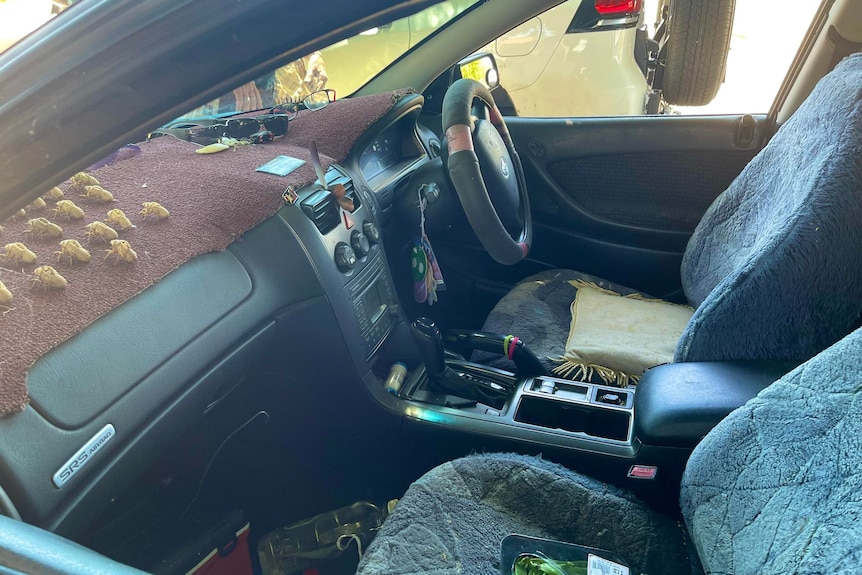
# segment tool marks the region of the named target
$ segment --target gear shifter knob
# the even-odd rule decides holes
[[[443,373],[445,369],[444,352],[442,335],[436,324],[432,319],[424,317],[419,317],[413,322],[411,331],[414,339],[423,358],[428,376],[433,380],[439,378]]]

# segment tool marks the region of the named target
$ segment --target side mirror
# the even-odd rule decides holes
[[[464,59],[459,62],[456,69],[460,72],[460,77],[472,79],[481,83],[491,91],[500,84],[498,70],[494,56],[490,53],[486,52],[479,52]]]

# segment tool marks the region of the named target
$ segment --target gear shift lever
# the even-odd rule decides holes
[[[510,393],[499,386],[495,386],[473,379],[466,379],[450,368],[445,364],[442,334],[432,319],[424,317],[419,317],[412,324],[412,334],[423,358],[429,382],[429,389],[442,392],[488,405],[501,410]]]
[[[426,368],[426,372],[432,381],[438,381],[442,376],[445,370],[444,351],[442,335],[436,324],[432,319],[425,317],[419,317],[412,324],[412,335],[418,347],[423,359]]]

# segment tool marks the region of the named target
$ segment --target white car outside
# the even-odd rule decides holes
[[[518,114],[524,116],[607,116],[644,114],[650,88],[645,75],[635,58],[636,32],[643,19],[639,1],[633,3],[637,9],[634,14],[613,19],[614,24],[601,23],[589,31],[568,31],[583,0],[568,0],[519,26],[483,48],[494,55],[499,69],[501,85],[508,94]]]

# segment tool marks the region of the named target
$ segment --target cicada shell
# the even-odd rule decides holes
[[[72,182],[76,187],[80,188],[84,188],[87,186],[97,186],[101,183],[94,177],[90,175],[85,172],[78,172],[71,178]]]
[[[37,198],[27,206],[27,211],[40,211],[46,208],[47,205],[44,199],[40,198]]]
[[[115,258],[115,263],[119,262],[121,259],[127,262],[131,263],[137,260],[137,255],[128,242],[120,239],[111,240],[111,249],[106,250],[106,254],[105,259],[113,255]]]
[[[93,198],[103,202],[110,202],[114,201],[113,194],[98,185],[84,186],[85,193],[81,195],[88,198]]]
[[[145,202],[142,204],[143,208],[139,214],[145,217],[154,216],[159,219],[163,219],[169,217],[169,211],[157,202]]]
[[[28,229],[24,232],[39,236],[45,236],[54,238],[63,236],[63,229],[58,225],[50,221],[43,217],[28,220]]]
[[[27,213],[26,212],[24,208],[20,209],[14,214],[14,217],[26,217]]]
[[[90,261],[91,255],[89,251],[82,247],[78,241],[74,239],[68,239],[60,241],[60,251],[53,252],[58,256],[58,261],[62,259],[65,256],[69,258],[69,263],[71,264],[75,261],[86,263]]]
[[[67,280],[62,276],[51,266],[40,266],[34,270],[35,279],[34,280],[34,287],[36,283],[42,283],[43,288],[60,289],[67,287]]]
[[[7,259],[12,259],[24,264],[31,264],[36,262],[37,258],[36,254],[30,250],[22,243],[17,242],[4,245],[5,252],[4,257]]]
[[[88,239],[98,238],[108,241],[115,240],[119,237],[117,232],[111,227],[101,222],[97,221],[86,226],[87,230],[86,235]]]
[[[62,200],[58,201],[54,210],[54,215],[60,214],[64,215],[71,219],[82,219],[85,215],[84,211],[70,200]]]
[[[129,219],[121,209],[118,208],[107,211],[106,221],[123,231],[136,227]]]
[[[64,198],[64,192],[58,187],[54,187],[42,196],[43,199],[56,201]]]
[[[5,285],[1,280],[0,283],[0,306],[5,306],[9,305],[12,301],[13,295],[9,289]]]

